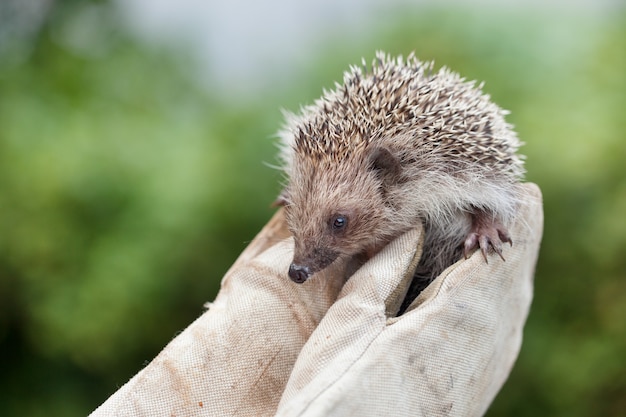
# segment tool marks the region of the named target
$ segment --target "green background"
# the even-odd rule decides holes
[[[81,416],[92,410],[150,360],[173,337],[203,311],[202,304],[214,298],[225,270],[273,213],[269,205],[279,190],[280,174],[266,165],[276,163],[275,133],[282,124],[281,108],[297,111],[339,80],[349,65],[372,60],[376,49],[406,55],[410,52],[483,82],[496,103],[513,112],[508,116],[526,145],[528,180],[539,184],[544,194],[545,230],[536,276],[535,296],[520,357],[510,378],[489,411],[488,416],[625,416],[626,410],[626,15],[623,8],[608,14],[538,13],[463,7],[404,9],[375,23],[364,36],[342,36],[341,31],[321,34],[306,68],[297,68],[297,76],[240,100],[228,100],[199,85],[190,74],[190,56],[143,43],[128,34],[105,2],[97,2],[104,13],[92,28],[89,54],[67,41],[67,29],[86,2],[54,2],[41,27],[28,42],[5,42],[0,57],[0,416]]]

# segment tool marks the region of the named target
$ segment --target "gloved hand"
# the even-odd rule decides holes
[[[344,286],[347,271],[330,268],[303,284],[293,284],[285,274],[291,261],[293,240],[279,240],[287,235],[280,211],[266,226],[224,277],[219,295],[207,311],[166,347],[162,353],[91,415],[95,416],[200,415],[358,416],[483,415],[507,377],[519,351],[523,327],[532,297],[532,281],[542,230],[541,194],[534,184],[526,184],[527,196],[510,231],[516,246],[505,250],[506,263],[493,256],[487,265],[479,252],[447,269],[414,302],[403,316],[394,317],[419,256],[420,227],[396,239],[354,273]]]

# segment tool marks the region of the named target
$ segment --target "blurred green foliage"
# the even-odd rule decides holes
[[[202,312],[202,304],[215,296],[223,273],[272,213],[269,204],[279,189],[280,174],[262,163],[275,161],[272,137],[281,125],[280,107],[295,110],[340,79],[348,65],[372,59],[377,48],[405,56],[411,51],[457,70],[468,78],[487,81],[485,88],[502,107],[512,110],[510,118],[526,145],[528,180],[539,184],[545,196],[545,232],[536,277],[536,293],[520,357],[510,378],[487,415],[620,416],[626,413],[626,170],[626,13],[600,19],[565,16],[543,16],[504,11],[419,9],[387,16],[363,38],[341,40],[341,33],[327,33],[320,40],[326,47],[295,80],[261,97],[251,97],[237,105],[198,87],[189,75],[189,58],[132,41],[110,12],[92,22],[87,50],[70,35],[79,10],[72,1],[56,3],[21,60],[10,47],[0,58],[0,386],[0,416],[75,416],[87,414],[153,357],[180,330]]]

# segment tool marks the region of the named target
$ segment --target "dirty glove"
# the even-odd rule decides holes
[[[532,296],[532,280],[542,229],[542,211],[538,187],[528,183],[526,197],[510,230],[516,246],[504,250],[505,262],[491,256],[487,265],[479,252],[447,269],[414,301],[404,315],[394,318],[419,256],[420,228],[398,238],[365,264],[343,285],[347,272],[331,267],[302,284],[294,284],[285,276],[291,260],[293,241],[280,239],[287,235],[280,212],[248,247],[226,275],[217,298],[208,311],[171,342],[160,355],[91,415],[96,416],[201,415],[358,416],[419,416],[440,415],[473,416],[483,414],[506,379],[520,349],[522,331]]]

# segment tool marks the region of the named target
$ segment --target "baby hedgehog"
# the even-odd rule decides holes
[[[288,182],[276,203],[284,205],[287,223],[295,241],[294,258],[287,274],[294,282],[301,283],[334,262],[345,262],[359,255],[371,256],[393,239],[422,222],[425,228],[424,250],[413,281],[413,292],[417,293],[446,268],[479,247],[486,261],[488,252],[496,252],[502,259],[503,242],[513,244],[505,226],[512,219],[518,200],[518,185],[524,173],[523,158],[515,153],[521,144],[504,117],[507,113],[494,104],[477,86],[445,68],[434,73],[432,63],[421,62],[411,54],[405,61],[401,57],[394,59],[379,51],[371,69],[352,67],[333,91],[324,91],[323,96],[313,104],[303,108],[300,115],[289,115],[281,137],[281,158]]]

